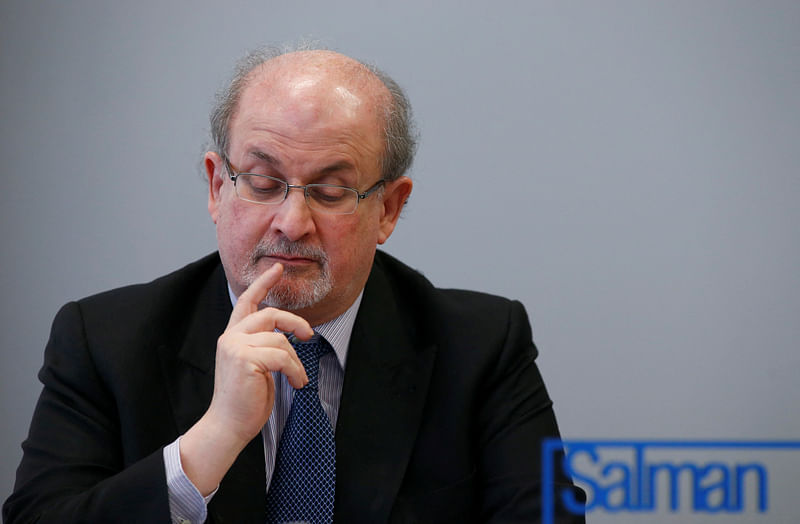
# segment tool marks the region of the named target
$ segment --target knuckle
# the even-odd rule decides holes
[[[242,343],[240,334],[236,333],[224,333],[217,339],[217,352],[220,353],[229,358],[241,358],[243,348],[244,344]]]
[[[290,359],[288,354],[285,351],[281,351],[276,353],[275,358],[276,361],[281,367],[285,366],[289,363]]]

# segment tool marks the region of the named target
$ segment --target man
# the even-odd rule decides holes
[[[216,227],[219,252],[149,284],[115,290],[64,306],[56,318],[40,376],[45,388],[36,409],[13,494],[2,508],[6,522],[282,522],[534,522],[540,517],[540,440],[558,434],[549,399],[534,362],[536,352],[522,305],[472,292],[437,290],[419,274],[375,248],[390,237],[413,185],[405,174],[414,150],[408,102],[394,81],[354,60],[331,51],[301,51],[273,56],[254,54],[245,60],[212,114],[213,149],[203,157],[209,183],[208,209]]]

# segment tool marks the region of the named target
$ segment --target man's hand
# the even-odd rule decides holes
[[[238,299],[225,331],[220,337],[217,344],[214,392],[210,407],[201,419],[180,439],[181,462],[186,475],[204,496],[212,492],[243,449],[258,433],[266,422],[273,408],[275,389],[271,371],[278,371],[286,375],[291,385],[296,388],[302,388],[308,381],[304,368],[291,345],[283,334],[275,331],[292,332],[300,339],[307,340],[314,334],[312,328],[303,318],[288,312],[272,308],[258,309],[270,289],[281,278],[283,266],[276,263],[253,282]]]

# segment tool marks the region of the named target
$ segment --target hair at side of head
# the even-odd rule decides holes
[[[412,164],[417,144],[417,134],[413,121],[411,105],[404,91],[390,76],[373,65],[359,62],[380,80],[391,95],[390,101],[383,106],[385,147],[381,162],[382,178],[390,181],[395,180],[406,173]],[[273,46],[264,46],[250,52],[237,62],[234,72],[228,84],[217,93],[215,102],[210,115],[210,130],[213,150],[222,156],[227,156],[230,137],[230,124],[242,94],[248,83],[250,73],[265,62],[285,54],[301,51],[323,50],[326,48],[308,42],[295,45]]]

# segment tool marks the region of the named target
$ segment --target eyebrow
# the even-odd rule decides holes
[[[329,174],[334,173],[338,171],[344,171],[354,169],[354,167],[351,163],[344,161],[340,161],[335,163],[320,170],[320,174]]]
[[[355,168],[350,162],[344,161],[338,161],[319,170],[318,173],[322,175],[335,173],[339,171],[345,171],[353,169]],[[273,167],[278,168],[281,166],[281,161],[267,153],[260,150],[251,150],[248,154],[268,164]]]
[[[262,161],[274,166],[280,166],[280,161],[274,157],[262,151],[258,150],[249,151],[249,155],[253,156]]]

